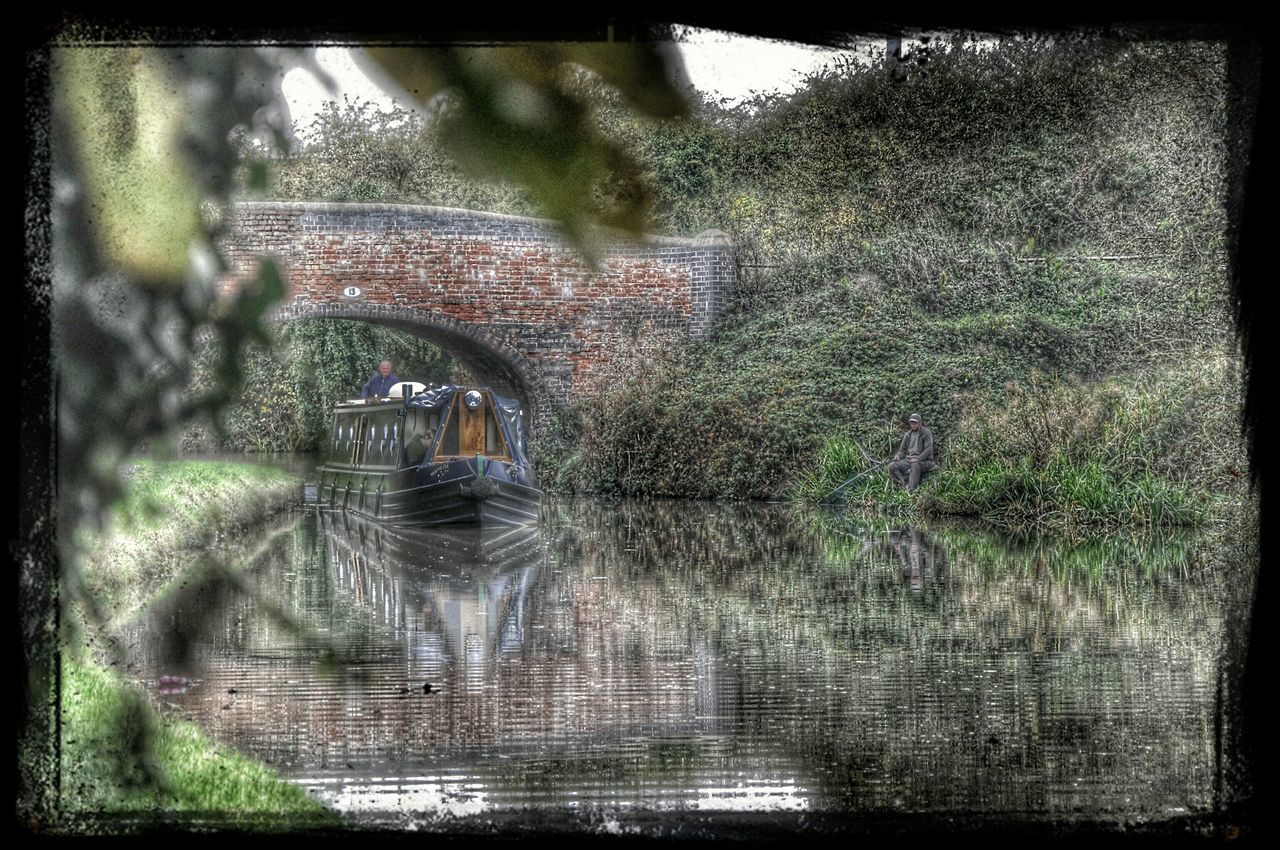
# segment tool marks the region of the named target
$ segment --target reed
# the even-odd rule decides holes
[[[1132,527],[1198,526],[1207,518],[1207,500],[1148,474],[1128,479],[1123,472],[1109,468],[1096,457],[1078,461],[1060,456],[1043,465],[1035,465],[1025,456],[1010,464],[985,463],[973,468],[953,467],[929,489],[923,488],[917,505],[924,514],[974,517],[1001,531],[1016,531],[1030,527],[1079,537],[1093,532]]]
[[[867,479],[881,473],[858,442],[850,437],[836,436],[825,440],[815,462],[800,472],[795,491],[796,500],[806,503],[816,503],[828,499],[834,491],[853,477],[864,473]]]

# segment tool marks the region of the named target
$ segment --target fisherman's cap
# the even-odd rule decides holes
[[[920,414],[914,413],[909,416],[908,422],[922,422],[922,418]]]

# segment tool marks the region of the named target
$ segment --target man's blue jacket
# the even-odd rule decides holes
[[[394,385],[401,381],[395,374],[390,374],[384,378],[380,372],[374,374],[366,383],[362,389],[361,398],[368,398],[372,396],[386,396]]]

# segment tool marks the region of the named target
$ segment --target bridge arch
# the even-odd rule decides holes
[[[332,319],[358,321],[394,328],[427,340],[459,360],[465,368],[483,384],[491,387],[500,394],[519,399],[527,412],[530,423],[536,431],[548,423],[552,414],[564,401],[550,396],[541,369],[508,343],[482,326],[466,323],[438,312],[405,305],[388,304],[296,302],[276,311],[272,320],[283,322],[307,319]],[[413,376],[403,375],[409,381]]]

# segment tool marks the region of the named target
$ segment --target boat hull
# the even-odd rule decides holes
[[[538,489],[494,477],[469,475],[423,483],[419,483],[412,470],[382,473],[355,471],[322,470],[318,490],[318,500],[321,505],[344,510],[388,524],[415,527],[432,527],[453,525],[487,527],[519,526],[537,523],[542,493]]]

